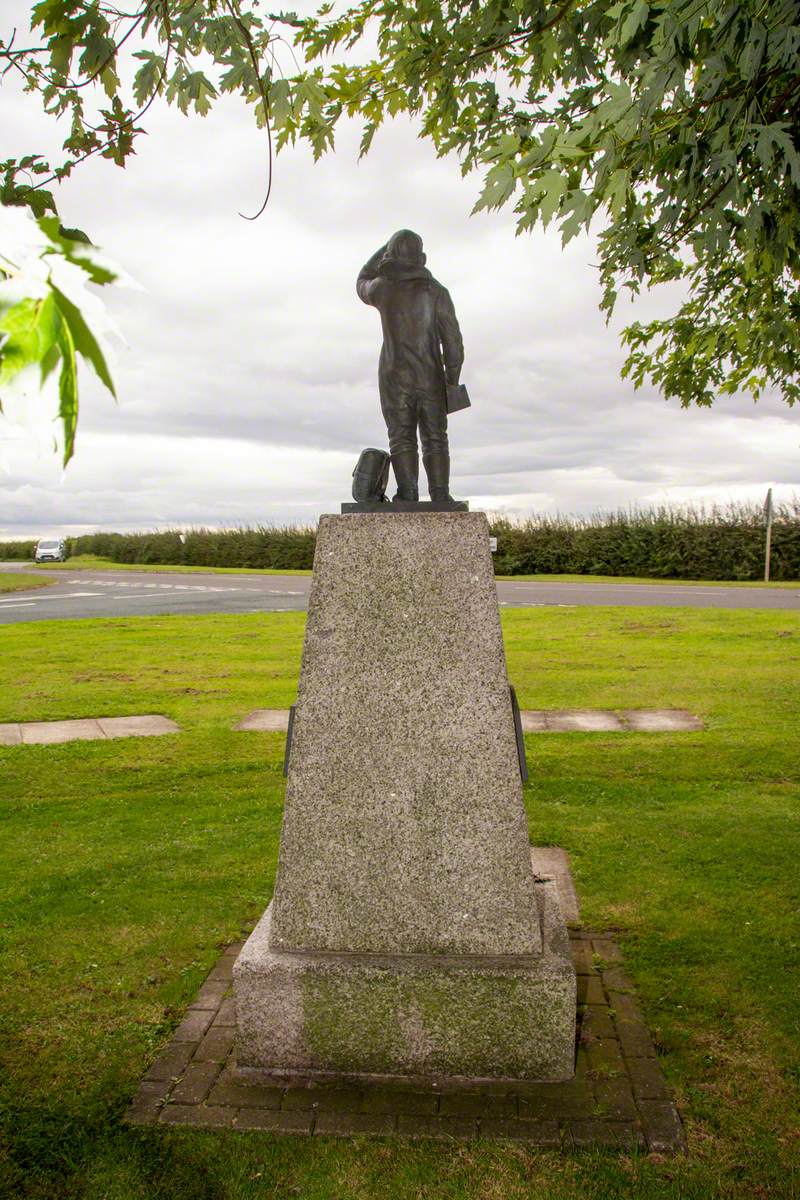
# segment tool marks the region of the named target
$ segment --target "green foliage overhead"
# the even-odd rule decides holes
[[[311,60],[333,53],[333,65],[318,68],[314,79],[327,98],[318,112],[306,103],[281,126],[281,137],[305,136],[315,147],[332,144],[334,126],[343,112],[365,120],[363,150],[388,114],[415,113],[440,154],[456,152],[465,171],[479,167],[486,175],[475,210],[513,206],[520,231],[556,222],[566,243],[597,219],[602,307],[610,316],[620,291],[682,280],[686,298],[670,320],[631,325],[622,336],[630,351],[623,371],[638,385],[648,379],[684,405],[710,405],[716,394],[777,388],[790,405],[800,397],[800,6],[792,0],[494,0],[470,4],[365,0],[339,17],[324,13],[303,25],[299,37]],[[379,52],[364,65],[341,65],[342,48],[351,48],[374,29]]]
[[[648,380],[683,404],[710,405],[717,394],[776,389],[790,405],[800,396],[800,5],[794,0],[497,0],[447,1],[364,0],[336,16],[328,3],[312,18],[262,13],[254,0],[144,0],[129,13],[87,0],[41,0],[31,11],[35,45],[19,47],[11,36],[0,42],[0,56],[52,113],[69,118],[65,161],[54,168],[36,154],[2,163],[5,201],[28,203],[42,211],[53,205],[47,187],[94,153],[124,166],[149,107],[160,94],[184,112],[206,113],[221,93],[236,92],[254,106],[256,121],[276,134],[278,148],[301,137],[318,156],[331,148],[342,116],[363,120],[363,154],[386,117],[411,114],[441,154],[457,154],[464,173],[477,168],[485,177],[475,210],[512,206],[520,231],[555,222],[565,243],[596,222],[603,310],[610,316],[621,291],[678,282],[683,297],[671,319],[630,325],[622,335],[629,352],[623,371],[638,386]],[[306,55],[306,68],[281,74],[277,44],[291,36]],[[130,97],[120,83],[126,54],[136,59]]]
[[[116,393],[99,324],[105,326],[104,311],[98,299],[86,290],[87,283],[106,284],[115,281],[117,274],[102,262],[80,231],[62,229],[56,217],[42,216],[35,220],[26,211],[0,206],[0,414],[9,395],[24,386],[31,367],[38,371],[37,391],[43,388],[50,376],[58,371],[58,413],[63,429],[63,461],[65,466],[73,454],[78,418],[78,356],[83,357],[112,395]]]
[[[22,39],[17,29],[0,36],[0,72],[21,77],[25,90],[38,95],[46,111],[65,122],[69,132],[63,144],[65,158],[55,165],[36,152],[0,162],[0,198],[6,203],[27,203],[38,215],[56,208],[50,185],[68,177],[79,163],[97,154],[123,168],[134,149],[135,138],[146,131],[140,122],[159,96],[185,113],[207,114],[221,94],[234,91],[253,104],[258,127],[266,126],[274,51],[273,44],[283,40],[274,20],[257,15],[257,0],[250,5],[236,0],[141,0],[129,10],[95,0],[40,0],[31,7],[31,39]],[[121,76],[132,82],[123,86]]]

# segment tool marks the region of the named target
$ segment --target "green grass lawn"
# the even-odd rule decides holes
[[[513,582],[523,582],[527,581],[546,582],[615,584],[644,584],[669,586],[759,588],[786,588],[800,590],[800,581],[771,581],[767,584],[763,581],[715,580],[692,580],[665,578],[602,575],[550,574],[497,575],[498,579]]]
[[[48,586],[55,582],[55,579],[49,579],[33,573],[0,572],[0,594],[24,590],[36,589]]]
[[[0,628],[0,721],[153,712],[172,716],[183,732],[163,738],[0,749],[0,937],[4,999],[0,1007],[0,1195],[68,1200],[192,1200],[426,1198],[430,1200],[619,1200],[791,1197],[798,1194],[798,1106],[800,1079],[800,804],[797,703],[800,674],[800,619],[793,613],[684,609],[534,609],[503,611],[509,670],[523,708],[685,706],[706,719],[706,732],[687,734],[552,734],[527,736],[532,785],[525,789],[532,840],[569,849],[586,923],[616,931],[688,1130],[690,1158],[676,1161],[593,1152],[564,1155],[511,1145],[285,1138],[265,1134],[126,1128],[120,1119],[141,1075],[166,1041],[222,947],[258,918],[272,892],[281,816],[283,735],[232,733],[231,722],[253,707],[286,707],[294,698],[304,620],[298,613],[33,623]]]

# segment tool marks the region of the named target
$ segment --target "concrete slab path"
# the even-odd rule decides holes
[[[99,740],[135,736],[156,736],[180,731],[178,725],[170,719],[160,715],[137,715],[132,716],[38,722],[8,723],[0,724],[0,746],[39,744],[61,744],[76,740]]]
[[[235,729],[240,731],[277,732],[286,732],[288,728],[289,711],[284,709],[258,709],[251,712],[236,725]]]
[[[521,713],[523,732],[682,732],[703,730],[703,721],[686,710],[652,709],[615,712],[603,710],[526,710]],[[0,724],[0,746],[39,744],[61,744],[76,740],[95,740],[134,736],[156,736],[180,731],[178,725],[169,718],[156,715],[127,716]],[[234,728],[239,731],[286,732],[288,727],[288,709],[257,709],[245,716]]]
[[[521,713],[523,732],[676,732],[699,731],[705,727],[702,720],[686,710],[674,709],[652,709],[613,711],[576,709],[572,710],[526,710]],[[258,709],[251,712],[234,727],[239,731],[286,732],[288,725],[288,709]]]

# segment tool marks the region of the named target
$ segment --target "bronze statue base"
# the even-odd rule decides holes
[[[469,502],[457,500],[443,501],[410,501],[398,499],[384,502],[375,501],[353,502],[341,503],[341,514],[362,513],[379,513],[388,514],[404,512],[469,512]]]

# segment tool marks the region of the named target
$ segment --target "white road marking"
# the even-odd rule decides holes
[[[102,593],[73,593],[72,596],[108,595],[110,590],[120,591],[130,599],[135,599],[137,594],[151,594],[157,592],[172,592],[222,594],[246,593],[256,598],[275,596],[285,598],[307,596],[307,591],[298,589],[264,588],[260,579],[240,585],[179,584],[121,579],[93,579],[91,586],[109,590]],[[85,581],[78,577],[62,580],[67,584],[79,584]],[[58,593],[47,598],[53,599],[65,598],[70,594]]]
[[[15,608],[24,607],[35,606],[35,601],[23,602],[12,602],[4,601],[1,603],[5,603],[7,607],[11,607]]]
[[[36,598],[42,600],[60,600],[70,598],[97,597],[103,593],[91,591],[93,592],[86,592],[64,593],[45,595]]]
[[[147,601],[151,599],[157,600],[161,600],[163,597],[155,593],[148,593],[144,594],[136,593],[131,594],[125,593],[114,593],[116,594],[107,595],[107,599],[119,602],[142,601]]]
[[[230,593],[257,589],[245,588],[238,586],[213,587],[199,584],[191,585],[159,584],[153,583],[106,581],[98,581],[97,586],[135,591],[144,589],[148,591],[180,591],[199,592]],[[277,592],[274,594],[296,594],[301,595],[304,593],[291,593]]]
[[[117,593],[112,595],[106,594],[111,599],[140,599],[159,598],[154,592],[150,591],[144,593]],[[181,589],[183,593],[190,593],[194,594],[201,593],[206,594],[210,590],[237,591],[241,589],[209,589],[201,587],[190,587],[188,586]]]

